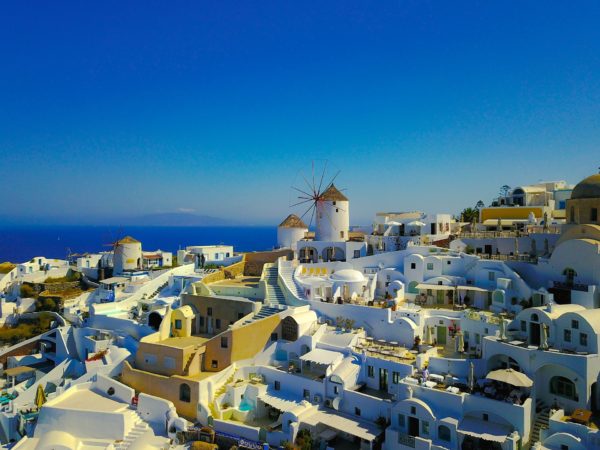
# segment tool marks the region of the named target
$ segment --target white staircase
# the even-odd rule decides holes
[[[548,428],[549,422],[550,408],[545,405],[542,400],[536,400],[536,410],[535,421],[532,428],[530,439],[530,444],[531,446],[540,440],[540,431],[543,429]]]
[[[266,293],[264,304],[268,306],[277,308],[278,306],[285,307],[286,305],[284,294],[278,284],[278,269],[276,265],[274,265],[269,267],[265,267],[264,272],[264,277]]]
[[[306,299],[303,293],[303,289],[293,276],[295,269],[294,265],[288,264],[282,264],[279,268],[279,273],[285,282],[288,288],[293,295],[300,299]]]
[[[125,413],[130,415],[133,421],[133,425],[123,440],[115,443],[115,450],[126,450],[141,436],[147,433],[151,430],[149,426],[139,415],[135,410],[129,410]]]

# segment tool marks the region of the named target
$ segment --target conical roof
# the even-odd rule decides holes
[[[127,236],[117,241],[117,244],[130,244],[139,243],[141,242],[137,240],[130,236]]]
[[[348,201],[348,198],[344,195],[336,188],[334,184],[332,184],[321,194],[320,199],[326,201]]]
[[[279,227],[286,228],[300,228],[307,229],[308,227],[298,216],[294,214],[290,214],[279,226]]]

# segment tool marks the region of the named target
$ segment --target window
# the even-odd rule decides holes
[[[242,319],[244,317],[244,313],[238,313],[237,318],[238,316],[238,320]]]
[[[216,319],[215,324],[216,329],[220,329],[221,327],[221,321],[220,319]]]
[[[588,344],[588,337],[586,333],[580,333],[580,345],[583,346],[587,346]]]
[[[212,360],[211,363],[211,368],[215,369],[218,368],[218,361],[216,360]]]
[[[368,377],[370,378],[374,378],[374,367],[370,365],[367,368],[368,373]]]
[[[394,384],[398,384],[400,380],[400,376],[399,372],[394,372],[396,371],[392,372],[392,383]]]
[[[274,342],[278,340],[278,333],[272,333],[270,338],[271,342]]]
[[[303,392],[303,398],[307,400],[310,400],[310,391],[306,389],[304,389]]]
[[[447,260],[447,265],[450,265],[451,263],[451,261],[449,260]]]
[[[157,356],[153,354],[144,354],[144,361],[146,364],[150,364],[153,365],[157,363]]]
[[[205,323],[205,321],[203,316],[199,316],[199,326],[203,327]]]
[[[590,221],[593,222],[597,222],[598,220],[598,209],[596,208],[591,208],[590,213]]]
[[[572,320],[571,323],[571,328],[575,329],[579,329],[579,325],[578,320]]]
[[[564,332],[564,341],[567,342],[571,342],[571,330],[565,329]]]
[[[488,280],[491,281],[495,281],[495,272],[488,272]]]
[[[280,381],[276,381],[278,380],[274,381],[274,390],[279,391],[281,387]]]
[[[360,256],[360,250],[354,250],[354,258],[359,258]]]
[[[228,348],[228,337],[224,336],[222,337],[221,338],[221,348]]]
[[[416,270],[416,263],[411,263],[410,268],[414,270],[415,268]]]
[[[361,414],[361,412],[360,408],[356,407],[355,408],[355,414],[356,416],[360,416]]]
[[[415,415],[416,413],[416,408],[415,406],[411,406],[411,415]]]
[[[553,394],[572,400],[578,401],[578,397],[576,391],[575,384],[567,378],[556,376],[551,379],[550,384],[550,392]]]
[[[535,313],[531,315],[531,321],[534,322],[539,322],[539,316]]]
[[[183,402],[189,403],[191,400],[191,390],[189,385],[185,383],[184,383],[180,385],[179,396],[179,400]]]
[[[164,356],[163,361],[164,368],[169,369],[175,369],[175,359],[171,357],[165,357]]]
[[[344,231],[340,231],[340,237],[343,238],[344,238]]]
[[[483,417],[482,415],[483,421],[488,421],[489,419],[489,415],[487,413],[483,413]]]
[[[427,421],[423,421],[421,422],[422,426],[422,430],[423,434],[428,435],[429,433],[429,422]]]
[[[212,307],[208,307],[207,311],[207,315],[210,316],[212,316],[213,312],[213,311]]]
[[[571,207],[570,210],[570,222],[573,223],[575,222],[575,212],[574,207]]]
[[[332,205],[333,203],[334,207],[336,205],[336,201],[333,201]]]
[[[175,329],[180,330],[182,329],[182,321],[178,319],[176,319],[175,322]]]
[[[338,386],[334,386],[334,394],[337,394],[335,395],[339,394],[339,388]]]
[[[434,264],[432,263],[427,263],[427,270],[433,270],[434,268]]]
[[[336,207],[336,213],[340,212],[339,211],[338,207],[337,209]]]
[[[451,441],[451,433],[450,429],[446,426],[441,424],[438,428],[438,438],[443,441],[447,442]]]
[[[406,419],[404,414],[400,414],[399,413],[398,418],[399,427],[405,427]]]

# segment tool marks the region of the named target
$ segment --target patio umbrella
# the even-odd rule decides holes
[[[500,340],[504,340],[506,337],[506,331],[505,324],[506,326],[504,319],[500,319],[500,321],[499,326],[500,324],[499,331],[499,338]]]
[[[422,227],[427,225],[423,222],[416,220],[414,221],[412,221],[407,224],[409,226],[415,226]]]
[[[548,349],[548,327],[546,324],[542,324],[540,328],[541,328],[540,347],[542,349]]]
[[[473,391],[475,383],[474,365],[473,362],[471,362],[469,368],[468,378],[467,383],[468,381],[468,387],[470,391]]]
[[[518,238],[515,238],[514,254],[517,255],[519,254],[519,245]]]
[[[36,405],[39,410],[46,401],[46,396],[44,390],[44,389],[41,384],[38,384],[38,385],[35,398],[35,405]]]
[[[520,387],[524,387],[528,388],[533,385],[533,381],[526,375],[522,373],[509,368],[507,369],[501,369],[492,371],[488,373],[486,377],[487,379],[501,382],[509,384],[513,386]]]
[[[433,327],[425,325],[424,336],[424,343],[427,344],[431,344],[432,338],[432,332],[431,328]]]
[[[455,350],[459,353],[463,353],[464,351],[464,335],[462,331],[458,331],[457,336],[457,341],[456,339],[457,345],[457,349]]]

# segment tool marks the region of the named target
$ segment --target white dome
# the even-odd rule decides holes
[[[337,281],[356,282],[360,282],[364,281],[364,276],[360,271],[352,269],[345,269],[334,272],[331,276],[331,279]]]

